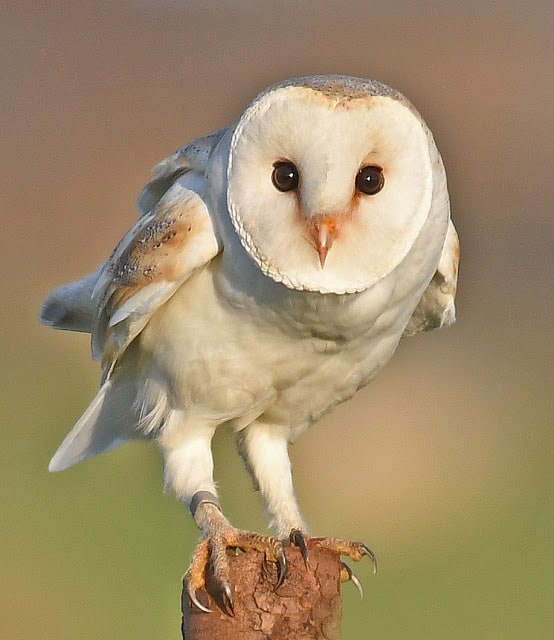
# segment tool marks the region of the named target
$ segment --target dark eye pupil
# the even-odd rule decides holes
[[[284,192],[296,189],[298,187],[299,175],[298,169],[292,162],[284,161],[279,161],[274,164],[274,168],[272,174],[272,181],[275,187],[280,191]]]
[[[373,195],[379,192],[384,187],[384,178],[383,171],[380,167],[370,165],[362,168],[358,173],[356,179],[356,189],[361,192],[368,195]]]

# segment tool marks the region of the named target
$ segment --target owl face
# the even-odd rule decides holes
[[[365,290],[389,274],[407,255],[429,215],[433,189],[433,165],[438,155],[425,125],[408,103],[385,85],[352,84],[352,78],[320,85],[316,83],[281,85],[264,92],[247,108],[237,124],[231,141],[227,173],[227,203],[232,221],[245,249],[266,275],[292,289],[341,294]]]

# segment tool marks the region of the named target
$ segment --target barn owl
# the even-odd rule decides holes
[[[96,273],[53,291],[40,314],[44,325],[92,333],[92,356],[102,362],[101,389],[51,459],[49,470],[58,471],[137,438],[155,440],[163,457],[165,487],[187,506],[203,534],[186,577],[187,590],[196,606],[206,608],[197,598],[209,562],[231,613],[233,604],[226,548],[259,549],[277,566],[277,586],[283,581],[287,567],[282,545],[293,542],[306,554],[307,527],[294,494],[287,446],[317,419],[372,380],[393,354],[402,336],[453,323],[459,247],[450,216],[445,170],[431,133],[414,107],[397,91],[376,81],[343,76],[317,76],[292,79],[270,87],[255,98],[233,125],[187,144],[159,164],[137,201],[140,216]],[[275,535],[262,536],[235,528],[225,517],[217,497],[210,444],[216,429],[224,424],[236,431],[239,451],[260,492]],[[355,560],[374,555],[364,544],[329,538],[322,542]]]

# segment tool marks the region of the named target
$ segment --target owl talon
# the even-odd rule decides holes
[[[375,575],[377,572],[377,560],[375,555],[373,551],[366,545],[362,543],[360,543],[362,553],[368,557],[371,560],[372,564],[373,574]]]
[[[222,601],[225,611],[231,618],[235,616],[234,604],[233,600],[231,587],[228,582],[223,585]]]
[[[287,571],[287,562],[283,547],[281,546],[277,553],[277,581],[274,590],[275,591],[282,585],[285,579]]]
[[[190,599],[194,606],[195,606],[202,611],[206,613],[212,613],[212,610],[208,607],[204,606],[198,599],[195,592],[188,591],[188,594]]]
[[[191,602],[195,607],[202,611],[206,613],[212,613],[212,610],[201,603],[198,598],[196,594],[196,590],[191,583],[190,574],[189,570],[186,575],[184,580],[185,584],[185,588]]]
[[[374,575],[377,571],[377,562],[376,557],[372,550],[366,544],[359,542],[352,542],[334,538],[314,538],[318,545],[348,557],[355,561],[359,561],[366,556],[371,560]],[[353,575],[349,569],[343,563],[343,568],[349,575]],[[356,584],[356,579],[351,580]]]
[[[299,548],[306,568],[308,568],[309,562],[309,555],[307,546],[306,542],[306,538],[305,534],[301,531],[297,529],[293,529],[290,534],[290,542]]]
[[[270,562],[276,565],[277,576],[275,590],[283,583],[286,574],[287,564],[282,542],[275,538],[237,529],[229,523],[214,500],[202,500],[194,507],[194,517],[204,533],[204,538],[197,546],[193,554],[191,565],[185,576],[185,586],[192,603],[202,611],[211,611],[198,600],[197,591],[206,592],[206,583],[210,586],[207,590],[222,611],[231,617],[235,616],[235,610],[231,580],[230,563],[231,557],[229,551],[241,550],[245,552],[252,550],[263,553],[262,574],[265,581],[269,574],[268,568]]]
[[[372,563],[373,573],[376,574],[377,570],[377,561],[374,553],[366,544],[359,542],[351,542],[333,538],[322,538],[317,540],[321,546],[334,550],[341,554],[349,557],[355,561],[359,561],[366,556],[370,559]]]
[[[183,582],[187,593],[193,605],[203,612],[211,613],[211,609],[201,603],[196,593],[205,589],[205,571],[206,565],[209,559],[209,549],[207,541],[205,540],[198,544],[193,554],[190,566],[185,574]]]
[[[341,582],[351,581],[354,585],[358,591],[361,599],[363,599],[364,593],[362,585],[357,576],[347,564],[341,561]]]

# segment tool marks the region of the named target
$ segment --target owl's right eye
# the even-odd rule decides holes
[[[279,191],[284,192],[294,190],[298,187],[299,179],[299,172],[296,166],[292,162],[286,161],[279,161],[273,164],[272,180],[273,184]]]

